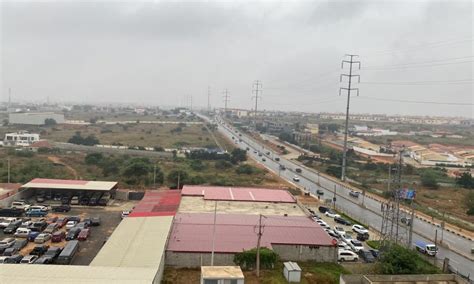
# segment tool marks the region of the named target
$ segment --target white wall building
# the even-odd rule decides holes
[[[40,140],[40,136],[39,134],[23,132],[19,132],[17,133],[9,133],[5,134],[5,137],[3,143],[4,146],[22,146],[24,147],[29,146],[35,142],[39,141]]]
[[[49,112],[35,113],[31,113],[28,112],[24,113],[10,113],[9,116],[9,123],[12,124],[38,125],[44,125],[46,119],[53,119],[57,122],[55,123],[61,124],[65,122],[65,119],[64,114],[60,114]]]

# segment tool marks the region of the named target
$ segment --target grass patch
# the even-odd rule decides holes
[[[346,214],[341,212],[339,213],[337,213],[343,217],[343,218],[348,220],[354,224],[363,225],[361,226],[368,227],[367,225],[360,222],[352,218]]]
[[[376,240],[367,240],[366,243],[368,246],[374,249],[379,249],[380,247],[380,241]]]

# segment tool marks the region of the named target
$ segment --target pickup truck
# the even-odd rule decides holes
[[[416,250],[424,254],[426,254],[430,256],[434,256],[437,254],[438,250],[437,246],[435,244],[429,243],[422,241],[417,241],[416,240],[415,245]]]

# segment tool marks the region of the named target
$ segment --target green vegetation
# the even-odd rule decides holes
[[[81,145],[93,146],[98,144],[100,143],[98,139],[92,134],[91,134],[86,137],[82,137],[81,133],[82,132],[78,131],[68,140],[68,143],[76,144]]]
[[[456,179],[456,182],[459,186],[470,189],[474,189],[474,179],[469,172],[464,172],[461,176]]]
[[[405,248],[395,244],[391,244],[389,249],[387,250],[381,255],[379,265],[380,272],[383,274],[387,274],[391,275],[396,274],[431,274],[440,273],[440,270],[425,260],[416,252]]]
[[[465,200],[466,206],[468,209],[466,213],[467,215],[472,216],[474,215],[474,191],[469,191],[467,195]]]
[[[240,266],[244,269],[250,269],[255,268],[257,255],[257,248],[252,248],[254,249],[246,250],[240,253],[236,253],[234,257],[234,263]],[[263,246],[260,250],[260,264],[262,269],[266,268],[269,269],[273,268],[276,262],[278,261],[279,257],[274,251]]]
[[[426,170],[424,171],[423,171],[420,177],[421,179],[421,184],[426,187],[432,189],[438,189],[439,187],[438,180],[438,176],[436,172],[431,170]]]
[[[380,241],[376,240],[367,240],[366,243],[368,246],[374,249],[379,249],[380,247]]]

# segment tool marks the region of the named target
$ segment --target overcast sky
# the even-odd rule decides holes
[[[222,91],[227,87],[230,95],[229,107],[252,108],[252,82],[259,79],[264,86],[259,109],[323,112],[345,112],[345,94],[339,97],[339,87],[347,85],[339,82],[339,73],[348,71],[349,64],[341,71],[341,61],[346,53],[358,54],[362,69],[354,72],[361,75],[361,83],[352,86],[360,89],[360,97],[353,92],[350,112],[365,113],[440,115],[474,117],[473,73],[473,1],[266,1],[262,2],[250,1],[146,1],[10,1],[0,0],[1,33],[0,44],[1,51],[0,100],[7,101],[9,87],[14,101],[45,101],[47,97],[53,102],[113,103],[152,105],[189,105],[191,95],[195,106],[207,106],[207,88],[211,88],[211,106],[223,107]],[[436,104],[432,102],[458,103],[458,105]]]

